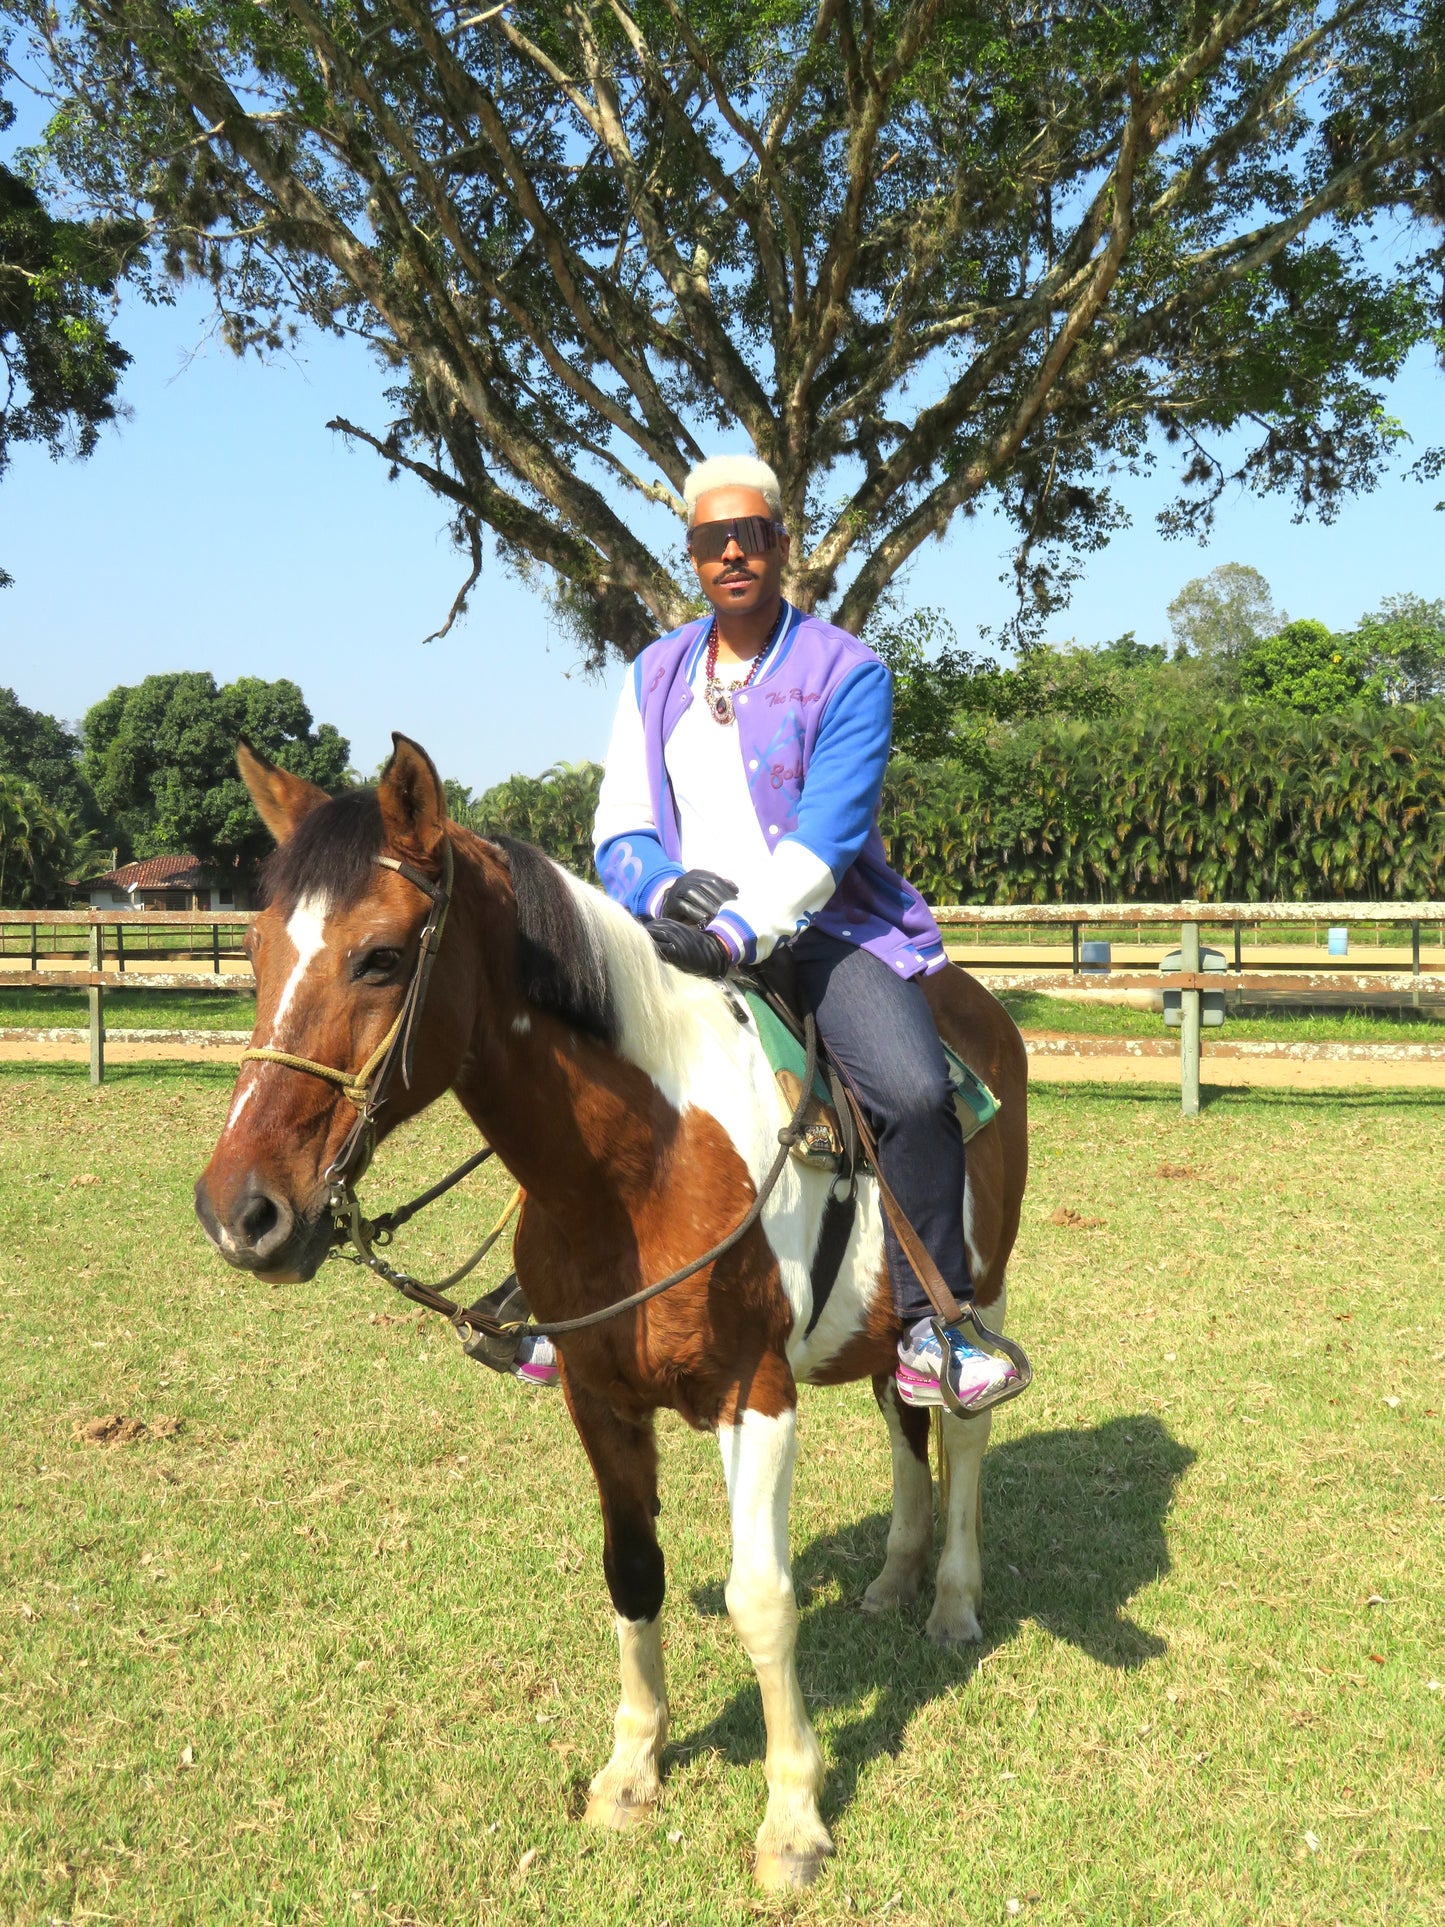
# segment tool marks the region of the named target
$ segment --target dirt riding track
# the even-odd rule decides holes
[[[0,1751],[0,1917],[8,1921],[229,1922],[844,1922],[1438,1922],[1445,1888],[1445,1335],[1440,1310],[1445,1109],[1433,1094],[1225,1092],[1189,1123],[1172,1088],[1042,1086],[1034,1092],[1033,1173],[1014,1272],[1013,1321],[1039,1369],[1034,1392],[999,1417],[986,1469],[983,1646],[942,1652],[921,1637],[929,1603],[871,1621],[856,1606],[883,1554],[887,1449],[865,1388],[805,1395],[793,1535],[802,1681],[828,1762],[822,1806],[839,1852],[819,1886],[795,1901],[759,1902],[750,1885],[763,1727],[752,1672],[721,1609],[729,1530],[714,1444],[665,1424],[661,1516],[674,1725],[661,1812],[628,1837],[587,1834],[573,1816],[609,1745],[617,1666],[589,1476],[559,1398],[519,1390],[464,1360],[446,1330],[338,1264],[307,1288],[250,1287],[207,1254],[190,1215],[190,1187],[225,1112],[231,1071],[211,1063],[126,1066],[97,1092],[69,1065],[0,1068],[0,1382],[4,1389],[4,1747]],[[469,1141],[449,1106],[385,1152],[366,1189],[377,1201],[418,1187]],[[406,1238],[406,1257],[440,1271],[502,1195],[481,1179]]]
[[[1206,1088],[1332,1090],[1355,1088],[1445,1091],[1445,1047],[1374,1045],[1239,1045],[1210,1043],[1205,1046],[1203,1078]],[[1142,1041],[1027,1032],[1032,1083],[1081,1082],[1164,1084],[1179,1087],[1178,1043],[1170,1038]],[[243,1044],[240,1040],[183,1033],[156,1039],[132,1040],[122,1031],[110,1031],[106,1042],[108,1064],[161,1066],[167,1062],[239,1064]],[[84,1033],[25,1035],[12,1031],[0,1035],[0,1065],[85,1063],[88,1054]]]

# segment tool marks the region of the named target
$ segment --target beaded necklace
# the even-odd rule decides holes
[[[751,684],[781,633],[788,609],[787,601],[782,599],[778,616],[768,640],[755,658],[746,676],[733,684],[724,684],[717,678],[716,671],[719,638],[717,620],[715,615],[710,628],[705,667],[704,699],[714,720],[721,725],[730,725],[736,721],[734,697]]]

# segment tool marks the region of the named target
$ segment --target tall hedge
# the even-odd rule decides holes
[[[1307,718],[1259,705],[1000,729],[978,744],[967,762],[914,763],[895,758],[885,785],[880,822],[892,862],[935,903],[1000,904],[1029,902],[1422,899],[1445,895],[1445,705],[1431,703]],[[589,837],[601,770],[585,764],[514,779],[484,794],[466,813],[473,827],[535,841],[567,866],[595,881]]]
[[[1303,717],[1261,706],[1035,726],[994,735],[969,764],[894,765],[885,789],[881,824],[893,861],[934,902],[986,904],[1101,901],[1412,899],[1441,896],[1445,855],[1445,704]]]

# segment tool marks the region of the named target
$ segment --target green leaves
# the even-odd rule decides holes
[[[0,773],[0,908],[42,908],[63,900],[63,884],[76,853],[76,830],[64,812],[51,806],[34,785],[12,775]]]
[[[447,783],[448,806],[454,819],[482,836],[510,835],[537,845],[563,866],[594,884],[598,882],[593,861],[593,828],[602,773],[600,764],[557,764],[537,778],[515,775],[475,799],[457,784]]]
[[[105,323],[106,297],[112,292],[127,248],[135,245],[142,230],[132,221],[101,220],[93,224],[52,218],[30,183],[0,164],[0,480],[8,466],[13,445],[38,442],[55,458],[68,454],[83,458],[93,451],[100,427],[117,416],[119,380],[131,357],[111,339]],[[0,97],[0,128],[7,126],[13,112]],[[0,35],[0,73],[8,40]],[[10,579],[0,569],[0,588]]]
[[[1345,493],[1370,486],[1403,433],[1381,408],[1381,386],[1434,330],[1445,104],[1440,8],[1280,1],[1267,6],[1011,0],[616,0],[437,14],[420,0],[198,0],[186,7],[118,0],[101,7],[8,0],[50,62],[56,105],[45,158],[104,219],[138,222],[152,241],[144,272],[206,278],[237,350],[274,348],[294,325],[352,329],[374,344],[390,384],[385,428],[335,423],[438,494],[475,572],[488,538],[519,572],[537,570],[590,656],[631,655],[693,604],[674,517],[687,467],[706,447],[747,437],[777,468],[794,541],[787,591],[859,632],[918,548],[990,496],[1016,532],[1021,638],[1065,600],[1081,554],[1104,544],[1123,518],[1108,478],[1177,452],[1179,476],[1159,490],[1164,525],[1199,531],[1230,484],[1289,494],[1301,510],[1329,515]]]
[[[244,873],[252,869],[272,846],[235,769],[235,746],[243,735],[271,759],[322,787],[336,789],[346,780],[350,746],[329,723],[316,728],[300,690],[292,681],[243,678],[219,688],[209,671],[148,676],[139,685],[118,687],[87,713],[84,723],[84,770],[131,856],[186,852],[206,863],[239,865]]]
[[[1052,721],[994,733],[968,763],[893,761],[884,790],[881,824],[890,859],[936,904],[1200,899],[1204,901],[1439,898],[1445,866],[1445,704],[1305,717],[1271,705],[1237,705],[1210,711],[1122,715],[1088,723]]]
[[[1258,638],[1247,646],[1239,658],[1239,679],[1242,692],[1307,715],[1317,716],[1342,710],[1365,686],[1365,651],[1355,637],[1335,635],[1320,621],[1306,619],[1289,623],[1272,636]]]
[[[1408,594],[1387,599],[1379,611],[1363,619],[1352,640],[1361,654],[1370,689],[1386,702],[1421,702],[1445,695],[1445,600],[1429,600]]]

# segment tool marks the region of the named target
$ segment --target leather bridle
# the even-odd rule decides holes
[[[399,1070],[404,1089],[411,1087],[418,1024],[449,910],[454,880],[454,855],[449,838],[443,841],[441,874],[436,880],[403,859],[379,855],[378,864],[402,876],[429,899],[431,907],[420,935],[417,961],[397,1015],[374,1051],[356,1073],[269,1046],[247,1047],[240,1062],[275,1063],[336,1085],[357,1110],[357,1118],[323,1176],[331,1225],[331,1255],[366,1266],[412,1300],[455,1319],[456,1307],[437,1290],[386,1263],[375,1248],[388,1245],[395,1231],[491,1157],[492,1147],[483,1147],[436,1184],[403,1205],[372,1219],[364,1215],[354,1186],[368,1166],[376,1146],[376,1120]],[[440,1283],[443,1290],[466,1277],[489,1251],[522,1201],[518,1186],[498,1222],[470,1258]],[[343,1247],[353,1244],[356,1256]]]
[[[332,1211],[344,1210],[349,1204],[352,1182],[367,1169],[376,1144],[375,1120],[399,1068],[404,1088],[411,1087],[417,1025],[446,920],[453,887],[454,861],[450,840],[444,837],[441,875],[435,880],[407,861],[382,855],[376,863],[401,875],[430,900],[430,910],[420,935],[417,961],[397,1015],[371,1056],[356,1073],[269,1046],[247,1047],[240,1062],[276,1063],[337,1085],[357,1110],[355,1122],[323,1177]]]
[[[520,1186],[480,1246],[463,1264],[433,1287],[386,1262],[375,1248],[387,1245],[396,1230],[494,1154],[487,1146],[407,1204],[368,1220],[353,1187],[369,1163],[376,1144],[375,1120],[399,1068],[404,1086],[410,1089],[417,1027],[451,899],[455,864],[450,839],[445,839],[440,879],[435,880],[404,860],[381,855],[376,862],[404,877],[430,899],[431,907],[420,937],[417,962],[396,1019],[360,1070],[355,1073],[270,1046],[248,1046],[240,1062],[274,1063],[336,1085],[357,1109],[357,1119],[323,1177],[332,1224],[331,1255],[367,1267],[409,1299],[448,1317],[472,1356],[484,1357],[483,1343],[514,1354],[525,1330],[549,1336],[590,1327],[637,1307],[691,1277],[733,1248],[758,1220],[802,1131],[817,1062],[817,1035],[811,1017],[807,1025],[807,1075],[790,1125],[778,1134],[779,1150],[748,1211],[719,1244],[663,1279],[591,1314],[543,1325],[494,1318],[484,1301],[464,1308],[443,1293],[466,1277],[492,1248],[522,1200]]]

